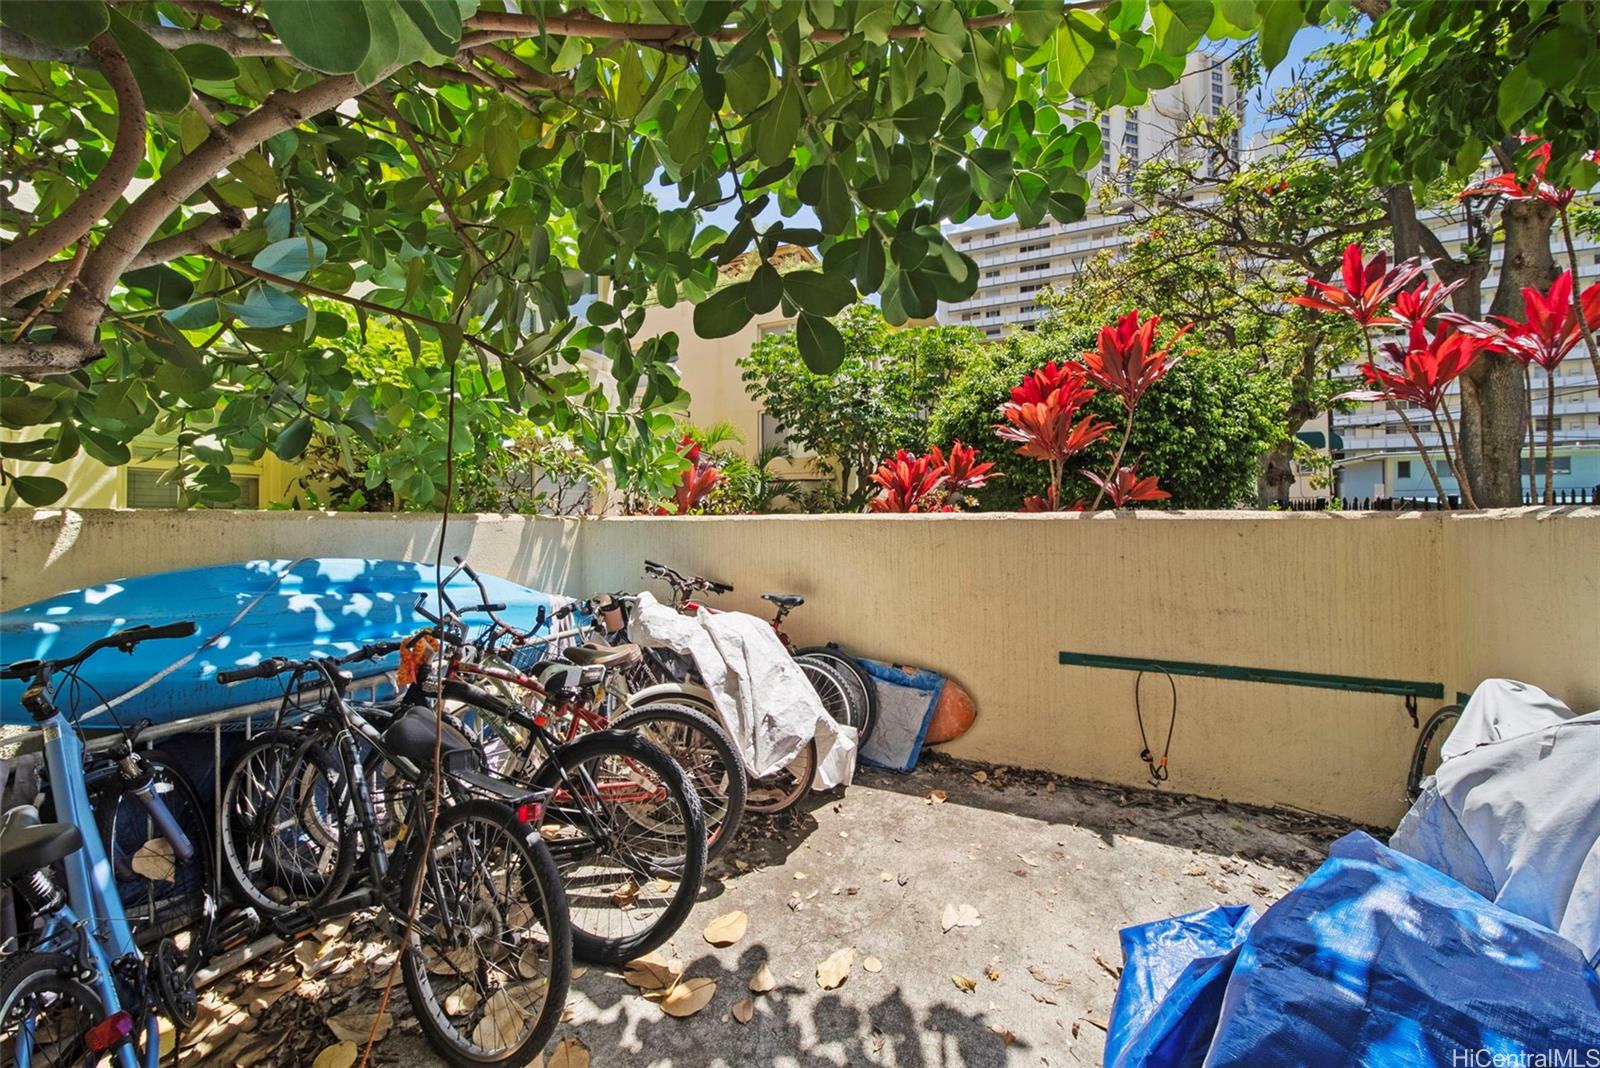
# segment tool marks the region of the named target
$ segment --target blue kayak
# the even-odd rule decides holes
[[[348,558],[308,558],[296,560],[261,560],[144,575],[77,590],[0,613],[0,661],[67,656],[94,640],[128,626],[190,620],[199,628],[190,638],[142,642],[130,655],[105,649],[83,665],[76,709],[87,726],[112,726],[111,715],[127,725],[141,719],[164,723],[282,696],[278,680],[251,680],[224,687],[214,682],[217,671],[250,666],[274,655],[301,659],[313,652],[348,653],[366,643],[403,637],[429,625],[412,610],[420,593],[435,607],[436,572],[431,563]],[[533,626],[540,607],[551,609],[562,600],[506,580],[483,575],[491,599],[507,606],[501,616],[518,628]],[[0,682],[0,725],[25,725],[31,723],[19,702],[25,682]],[[452,580],[445,592],[461,608],[479,603],[482,595],[464,573]],[[393,669],[395,659],[351,666],[359,677]],[[57,704],[69,709],[70,687],[61,687]],[[468,623],[486,619],[469,615]]]

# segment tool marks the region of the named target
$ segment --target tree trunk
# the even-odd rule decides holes
[[[1293,465],[1295,442],[1292,432],[1290,438],[1274,446],[1264,457],[1263,468],[1258,480],[1258,495],[1260,506],[1266,508],[1274,506],[1286,509],[1290,502],[1290,493],[1295,480]]]
[[[1485,352],[1461,378],[1461,459],[1479,507],[1515,507],[1522,501],[1520,462],[1528,408],[1522,366],[1512,356]],[[1556,214],[1554,208],[1536,201],[1510,202],[1503,207],[1504,249],[1500,280],[1489,313],[1520,318],[1522,310],[1521,290],[1526,286],[1546,290],[1558,274],[1551,246],[1551,233]]]

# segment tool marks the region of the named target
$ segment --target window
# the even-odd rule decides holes
[[[1409,479],[1411,475],[1412,462],[1408,460],[1403,461],[1398,461],[1396,465],[1396,479]]]
[[[759,327],[758,336],[763,337],[781,335],[789,332],[794,329],[794,323],[792,322],[784,322],[764,324]]]
[[[985,272],[984,277],[987,279],[999,278],[1001,272],[997,269],[995,270],[989,270]]]
[[[977,312],[968,312],[961,314],[962,321],[973,321],[977,316]]]
[[[1001,314],[999,309],[991,309],[985,313],[985,318],[992,319],[998,318]]]
[[[1052,265],[1049,261],[1045,261],[1024,266],[1020,269],[1020,273],[1044,271],[1050,270]]]
[[[1035,283],[1019,286],[1019,292],[1025,294],[1035,292],[1043,288],[1043,283]]]
[[[127,487],[127,508],[177,508],[179,503],[179,488],[176,482],[160,483],[161,477],[172,469],[167,467],[130,467],[126,469]],[[241,491],[235,501],[210,505],[219,508],[259,509],[259,477],[254,475],[236,475],[232,479]]]
[[[1553,458],[1552,468],[1556,475],[1570,475],[1572,456],[1558,456]],[[1528,476],[1530,468],[1530,463],[1528,459],[1524,458],[1521,463],[1521,471],[1523,476]],[[1543,475],[1545,471],[1544,457],[1540,457],[1537,466],[1538,474]]]
[[[1040,251],[1047,251],[1052,247],[1049,241],[1026,244],[1019,247],[1018,253],[1030,253]]]
[[[786,428],[774,417],[767,413],[763,412],[760,418],[760,448],[762,452],[772,449],[781,449],[784,456],[793,455],[793,451],[789,445]]]
[[[999,327],[990,327],[985,329],[985,336],[988,338],[997,338],[1001,336],[1003,332],[1003,329]]]
[[[1537,433],[1545,433],[1551,430],[1558,432],[1562,431],[1562,417],[1557,416],[1552,419],[1544,417],[1537,417],[1535,420],[1535,429]]]
[[[1039,305],[1031,303],[1023,304],[1018,310],[1020,314],[1030,314],[1039,311]]]

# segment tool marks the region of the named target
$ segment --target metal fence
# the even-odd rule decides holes
[[[1373,498],[1339,498],[1335,500],[1326,497],[1291,501],[1287,510],[1298,512],[1337,511],[1365,512],[1374,511],[1436,511],[1445,509],[1438,499],[1393,497]],[[1553,504],[1558,505],[1587,505],[1600,503],[1600,486],[1582,488],[1556,489],[1553,494]],[[1541,494],[1524,495],[1524,505],[1544,505],[1544,500]],[[1452,495],[1447,498],[1449,510],[1462,508],[1460,497]]]

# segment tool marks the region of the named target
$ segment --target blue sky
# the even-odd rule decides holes
[[[1260,127],[1258,96],[1262,100],[1269,99],[1272,93],[1289,84],[1310,53],[1338,39],[1337,35],[1319,27],[1306,27],[1297,34],[1284,61],[1267,76],[1262,87],[1247,101],[1246,130],[1252,132]],[[705,220],[726,230],[734,225],[738,202],[730,202],[704,213]],[[665,208],[683,203],[677,197],[675,187],[658,185],[653,188]],[[801,226],[814,226],[817,222],[810,208],[803,208],[790,220]],[[769,225],[782,217],[774,201],[758,219],[760,225]],[[1239,43],[1230,41],[1221,51],[1228,55]],[[731,184],[726,187],[731,193]]]

